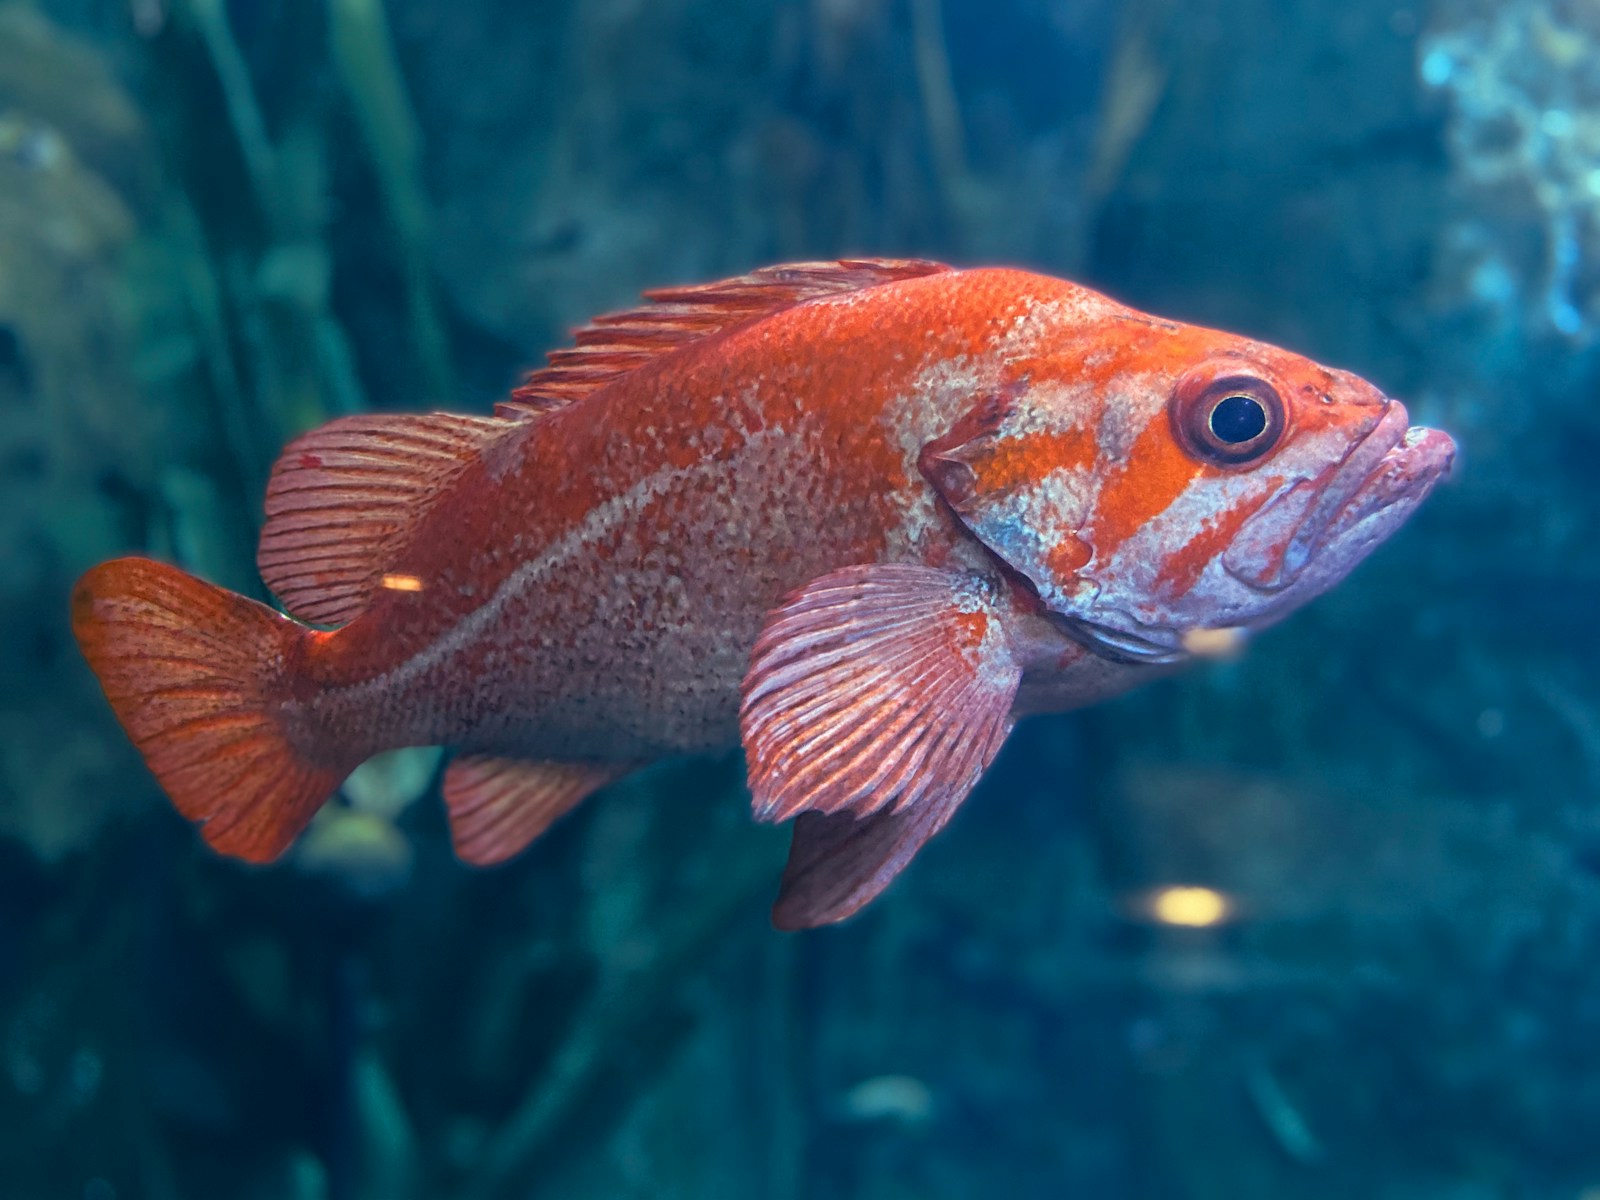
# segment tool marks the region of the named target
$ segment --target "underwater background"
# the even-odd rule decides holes
[[[767,0],[0,0],[0,1200],[512,1200],[516,1198],[1335,1198],[1596,1200],[1600,1191],[1600,7],[1588,0]],[[259,597],[252,557],[266,472],[283,441],[332,415],[371,408],[483,411],[572,327],[653,287],[837,255],[915,255],[1060,273],[1149,311],[1262,337],[1367,376],[1462,445],[1455,477],[1353,578],[1225,664],[1207,665],[1090,712],[1026,721],[963,813],[878,902],[840,928],[783,936],[767,925],[788,834],[750,822],[739,759],[671,764],[608,789],[505,868],[477,872],[454,862],[427,751],[364,769],[281,865],[257,870],[215,857],[168,805],[115,723],[69,636],[66,597],[78,572],[105,556],[144,551]],[[1178,884],[1217,892],[1220,921],[1186,928],[1154,899]]]

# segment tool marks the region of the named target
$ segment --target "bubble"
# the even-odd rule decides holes
[[[1440,47],[1435,47],[1427,52],[1422,60],[1420,71],[1423,81],[1431,87],[1440,87],[1448,83],[1454,72],[1455,64],[1449,52]]]
[[[1541,115],[1539,121],[1540,130],[1546,137],[1561,139],[1571,135],[1575,127],[1575,123],[1572,114],[1562,109],[1547,109]]]

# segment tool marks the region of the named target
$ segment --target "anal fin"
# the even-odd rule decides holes
[[[456,758],[447,766],[442,787],[456,853],[464,861],[479,866],[497,864],[517,855],[561,817],[588,796],[633,769],[632,764],[582,763],[525,760],[491,756],[468,755]]]

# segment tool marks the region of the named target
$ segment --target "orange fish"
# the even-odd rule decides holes
[[[957,270],[926,261],[867,261],[779,266],[723,282],[654,292],[644,307],[595,320],[490,416],[390,414],[342,417],[290,444],[271,473],[257,564],[290,617],[146,558],[114,560],[89,570],[73,595],[74,631],[121,722],[178,808],[217,850],[257,862],[279,856],[351,770],[381,749],[441,743],[457,750],[442,787],[459,856],[480,865],[511,857],[596,788],[660,757],[744,747],[756,817],[798,821],[773,920],[786,929],[839,921],[878,894],[971,791],[1021,713],[1088,705],[1181,663],[1211,630],[1259,628],[1332,586],[1401,524],[1449,466],[1454,446],[1363,380],[1254,340],[1143,315],[1073,283],[1010,269]]]

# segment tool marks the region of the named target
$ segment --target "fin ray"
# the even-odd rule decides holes
[[[576,763],[524,760],[494,756],[470,755],[455,758],[446,769],[443,789],[455,851],[463,861],[482,866],[501,862],[515,856],[586,797],[633,769],[632,764]]]
[[[926,260],[853,259],[774,266],[726,280],[647,291],[644,306],[600,316],[574,333],[576,347],[550,352],[547,366],[534,371],[495,409],[497,416],[525,419],[567,406],[663,354],[739,325],[814,299],[856,291],[886,283],[949,271],[950,266]]]
[[[799,930],[834,923],[848,918],[880,894],[926,842],[948,822],[965,794],[946,788],[932,800],[908,811],[883,809],[861,819],[850,813],[803,813],[796,822],[788,860],[772,915],[773,925],[782,930]]]
[[[752,795],[757,817],[778,822],[804,811],[869,813],[890,799],[900,806],[914,804],[938,784],[940,771],[953,770],[975,782],[1009,729],[1009,708],[1021,676],[980,581],[923,566],[886,564],[849,568],[817,579],[767,616],[742,690],[741,731],[749,762]],[[877,790],[887,781],[895,788],[886,797]]]
[[[990,585],[979,578],[915,565],[883,564],[848,568],[816,579],[767,616],[744,681],[740,718],[755,816],[772,822],[799,816],[786,885],[773,918],[785,929],[843,919],[877,894],[966,797],[1005,739],[1020,678]]]
[[[304,620],[335,625],[350,620],[366,607],[418,518],[488,445],[517,423],[500,419],[439,414],[365,414],[340,418],[294,440],[279,457],[269,481],[265,502],[266,516],[256,562],[264,580],[288,611]]]
[[[133,557],[91,568],[73,591],[72,630],[117,717],[182,815],[202,824],[202,836],[220,852],[260,863],[278,857],[348,771],[343,767],[310,761],[292,742],[274,713],[287,694],[287,672],[298,643],[310,633],[264,605],[205,583],[173,566]]]

